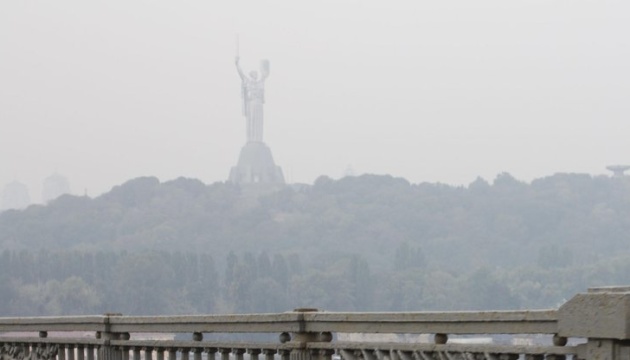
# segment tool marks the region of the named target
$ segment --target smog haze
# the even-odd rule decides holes
[[[629,162],[630,98],[630,4],[626,1],[409,1],[387,2],[373,0],[300,2],[290,1],[124,1],[90,2],[71,0],[60,2],[3,1],[0,5],[0,187],[15,180],[28,184],[33,201],[39,201],[43,179],[58,171],[69,179],[73,193],[96,196],[129,179],[150,174],[164,180],[185,176],[209,183],[226,180],[245,140],[245,122],[241,112],[240,81],[234,66],[237,33],[243,69],[256,70],[261,59],[270,59],[270,76],[266,83],[265,138],[289,182],[311,183],[321,175],[340,178],[349,166],[356,172],[401,176],[412,182],[437,182],[466,185],[480,176],[490,180],[503,171],[527,181],[558,172],[605,173],[605,165]]]

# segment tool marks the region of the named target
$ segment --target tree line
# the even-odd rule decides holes
[[[55,252],[3,251],[0,265],[0,316],[82,315],[115,312],[131,315],[143,315],[283,312],[299,307],[314,307],[331,311],[417,311],[440,310],[482,310],[554,308],[576,293],[589,287],[612,283],[621,284],[630,282],[630,256],[623,256],[589,265],[547,269],[537,266],[528,266],[512,269],[482,267],[460,274],[429,267],[416,256],[420,252],[405,245],[396,252],[411,261],[386,271],[374,272],[367,261],[359,255],[342,255],[304,263],[297,254],[229,253],[223,262],[218,262],[209,254],[170,252],[91,252],[68,251]]]
[[[133,179],[98,197],[63,196],[44,206],[36,205],[21,211],[0,212],[0,314],[29,315],[118,312],[129,314],[208,313],[285,311],[305,306],[341,311],[450,310],[554,307],[585,287],[629,283],[627,239],[630,231],[630,179],[578,174],[558,174],[525,183],[503,173],[491,182],[479,178],[467,186],[422,183],[416,184],[389,176],[366,175],[335,180],[322,176],[312,185],[290,186],[257,198],[247,197],[239,186],[225,183],[205,184],[197,180],[181,178],[163,183],[152,177]]]

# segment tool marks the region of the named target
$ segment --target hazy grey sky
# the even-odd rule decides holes
[[[272,72],[266,86],[265,141],[290,182],[311,182],[320,175],[341,176],[349,164],[359,173],[393,174],[417,183],[423,181],[468,184],[478,176],[491,180],[504,170],[523,180],[564,172],[604,173],[606,164],[630,163],[630,1],[572,0],[351,1],[163,1],[4,1],[0,2],[0,187],[14,179],[28,184],[34,201],[40,198],[42,179],[56,171],[68,177],[75,193],[97,195],[135,176],[154,175],[165,181],[180,176],[198,178],[207,183],[226,180],[245,140],[245,122],[240,109],[240,81],[234,67],[235,35],[240,34],[242,66],[247,70],[256,68],[260,59],[269,58]]]

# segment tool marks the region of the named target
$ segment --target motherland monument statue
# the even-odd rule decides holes
[[[264,96],[264,85],[265,81],[269,75],[269,60],[262,60],[260,65],[261,75],[259,79],[257,71],[251,71],[249,76],[245,74],[239,64],[240,59],[237,55],[235,62],[237,70],[242,82],[241,87],[241,94],[243,101],[242,108],[243,114],[246,118],[247,141],[263,142],[263,131],[264,115],[263,106],[265,101]]]
[[[260,61],[260,74],[256,71],[252,71],[247,74],[243,71],[240,65],[240,58],[237,53],[235,61],[238,74],[241,80],[242,112],[246,120],[246,143],[241,150],[237,165],[231,169],[229,181],[234,183],[245,184],[280,185],[285,183],[281,167],[275,165],[270,149],[263,141],[264,110],[265,96],[265,82],[269,75],[269,60]]]

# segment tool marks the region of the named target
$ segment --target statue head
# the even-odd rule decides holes
[[[256,80],[258,76],[258,75],[257,71],[251,71],[249,74],[252,79]]]

